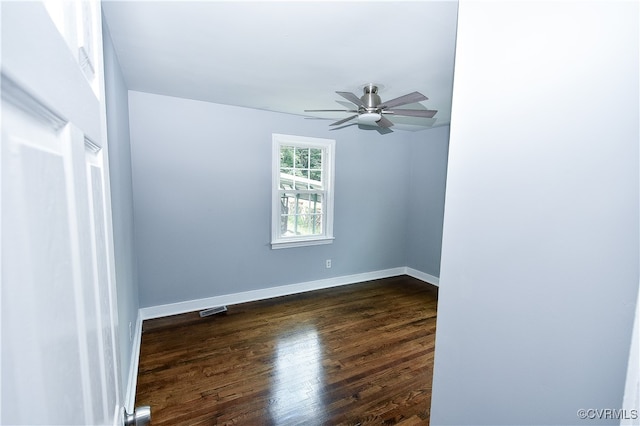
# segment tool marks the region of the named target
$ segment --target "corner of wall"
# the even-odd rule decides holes
[[[439,277],[434,276],[429,274],[409,267],[405,267],[406,274],[412,277],[433,285],[439,287]]]

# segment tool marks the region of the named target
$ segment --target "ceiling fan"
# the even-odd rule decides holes
[[[363,87],[364,94],[360,98],[350,92],[345,92],[337,91],[336,93],[355,105],[358,109],[333,110],[329,109],[313,110],[305,110],[305,112],[346,112],[355,114],[330,124],[332,126],[339,126],[357,118],[357,124],[373,126],[377,126],[386,129],[394,125],[392,121],[385,117],[385,115],[392,115],[431,118],[437,113],[437,110],[403,109],[396,109],[396,107],[429,99],[417,91],[383,102],[378,94],[378,86],[369,84]]]

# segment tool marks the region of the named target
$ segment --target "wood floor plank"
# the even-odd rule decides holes
[[[429,420],[437,307],[437,288],[407,276],[402,276],[231,306],[225,314],[200,319],[198,312],[144,321],[137,389],[136,404],[152,406],[152,425],[407,425],[428,424]]]

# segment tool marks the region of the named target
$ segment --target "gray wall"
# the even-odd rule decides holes
[[[302,117],[130,91],[129,96],[133,174],[136,247],[139,262],[140,304],[144,307],[403,266],[407,266],[407,215],[410,145],[422,137],[428,142],[432,131],[437,144],[447,144],[447,131],[437,129],[413,134],[401,131],[382,136],[375,131],[359,130],[354,126],[337,131],[328,131],[328,121],[306,120]],[[274,250],[270,249],[271,183],[271,133],[279,133],[336,139],[335,242],[330,245]],[[444,157],[426,157],[423,166],[441,170]],[[442,219],[427,215],[435,228],[439,227]],[[439,264],[439,250],[432,250],[424,255],[438,251],[438,259],[432,259],[425,264]],[[332,269],[325,269],[324,260],[332,258]],[[432,243],[439,247],[440,241],[437,237]]]
[[[578,409],[616,409],[621,407],[638,285],[639,256],[638,237],[639,171],[639,4],[635,2],[460,2],[441,268],[431,425],[532,424],[619,424],[617,419],[578,418]]]
[[[135,327],[139,306],[136,258],[133,239],[134,233],[129,126],[128,93],[105,21],[103,19],[103,33],[106,107],[107,111],[107,126],[113,231],[114,235],[116,279],[118,303],[122,394],[125,395],[129,371],[131,364],[132,342],[130,338],[129,324]]]
[[[418,132],[410,135],[408,143],[409,156],[408,163],[408,198],[406,206],[407,214],[407,236],[406,243],[407,257],[406,266],[436,277],[440,276],[440,261],[443,213],[444,205],[449,133],[449,126],[432,129],[427,132]]]

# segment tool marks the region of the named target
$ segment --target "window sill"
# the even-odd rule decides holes
[[[320,237],[322,238],[304,239],[297,240],[273,241],[271,243],[271,249],[280,249],[298,247],[320,245],[333,243],[334,237]]]

